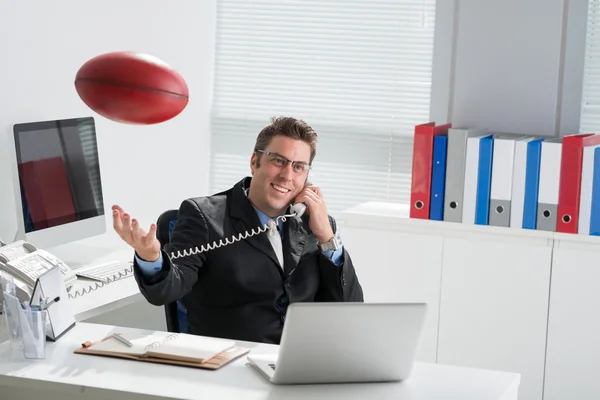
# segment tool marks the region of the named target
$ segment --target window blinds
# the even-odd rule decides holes
[[[250,172],[249,161],[257,134],[269,122],[269,117],[284,115],[303,119],[318,132],[317,154],[312,169],[315,183],[322,188],[330,214],[335,215],[345,209],[366,201],[409,202],[412,156],[412,135],[416,124],[428,122],[429,117],[435,12],[435,0],[315,0],[223,0],[218,2],[213,101],[211,120],[211,162],[210,189],[212,193],[227,189]]]
[[[99,167],[99,159],[98,154],[96,134],[94,126],[87,121],[83,121],[78,124],[78,130],[81,142],[84,159],[89,176],[91,186],[96,209],[100,210],[104,210],[103,197]]]

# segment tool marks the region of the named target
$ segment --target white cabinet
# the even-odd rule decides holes
[[[365,293],[365,301],[387,301],[428,302],[429,313],[418,354],[419,359],[441,363],[509,371],[521,373],[522,379],[519,394],[520,400],[600,399],[600,380],[596,376],[600,368],[600,312],[600,237],[558,234],[551,232],[449,223],[408,218],[406,206],[381,203],[369,203],[343,213],[338,219],[342,238],[353,260]]]
[[[521,373],[520,399],[537,400],[542,399],[545,344],[552,249],[546,240],[539,238],[521,238],[517,241],[502,242],[499,237],[492,236],[483,238],[444,238],[438,350],[437,363],[510,371]]]
[[[428,304],[428,313],[417,354],[419,361],[436,362],[436,357],[441,270],[442,237],[403,233],[393,231],[383,234],[380,230],[355,228],[350,226],[344,226],[341,233],[343,242],[347,248],[354,265],[363,290],[365,302],[424,302]]]
[[[600,237],[576,237],[556,234],[552,267],[552,277],[548,333],[544,400],[561,400],[565,399],[592,400],[600,399]]]

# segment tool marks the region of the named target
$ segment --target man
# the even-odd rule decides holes
[[[156,236],[156,225],[152,224],[148,232],[118,206],[113,207],[114,230],[135,250],[134,275],[141,292],[151,304],[162,305],[182,299],[188,313],[189,333],[209,336],[279,344],[287,306],[291,302],[363,301],[363,293],[347,250],[340,243],[333,218],[329,216],[321,190],[317,186],[305,185],[316,151],[317,133],[303,121],[287,117],[274,118],[259,134],[250,161],[252,177],[244,178],[229,190],[207,197],[186,199],[181,205],[170,242],[162,250]],[[250,236],[227,245],[200,252],[194,250],[240,236],[267,225],[270,220],[274,230]],[[305,203],[306,211],[300,220],[289,216],[285,222],[279,217],[289,214],[289,205],[298,202]]]

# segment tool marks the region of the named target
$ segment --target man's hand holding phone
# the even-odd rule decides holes
[[[326,204],[321,191],[319,187],[312,185],[308,185],[299,193],[295,200],[296,203],[304,203],[307,207],[307,213],[309,216],[309,227],[319,242],[323,243],[329,241],[334,235],[333,231],[330,224]]]

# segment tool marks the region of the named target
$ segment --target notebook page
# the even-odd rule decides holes
[[[150,356],[165,358],[202,362],[219,354],[230,349],[235,346],[235,341],[224,339],[207,337],[181,333],[168,339],[159,345],[149,349],[148,354]]]
[[[88,349],[93,350],[126,354],[142,356],[147,353],[147,347],[154,343],[161,343],[168,334],[160,334],[160,332],[156,332],[152,334],[133,334],[121,333],[121,336],[131,342],[134,346],[130,347],[113,337],[112,337],[100,342],[92,344]]]

